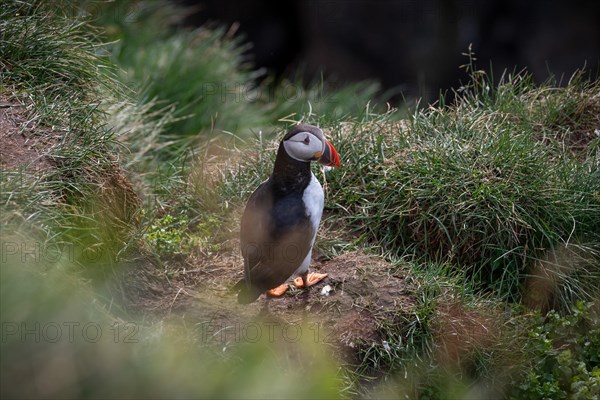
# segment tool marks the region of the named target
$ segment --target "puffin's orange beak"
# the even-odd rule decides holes
[[[341,162],[338,154],[336,150],[330,142],[327,139],[324,151],[322,155],[318,160],[319,163],[328,166],[337,168],[341,167]]]

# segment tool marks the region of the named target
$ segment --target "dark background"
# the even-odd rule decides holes
[[[184,5],[196,7],[185,23],[193,27],[208,22],[230,25],[239,22],[239,31],[253,45],[248,54],[256,67],[266,67],[270,73],[278,77],[298,74],[307,80],[318,79],[322,74],[335,83],[375,79],[386,89],[395,88],[408,98],[422,97],[429,101],[437,99],[439,92],[457,86],[467,75],[458,67],[469,60],[463,54],[472,42],[479,69],[492,70],[496,81],[503,71],[526,68],[538,83],[546,80],[551,74],[566,82],[576,69],[584,67],[597,77],[600,55],[600,1],[454,0],[252,0],[242,1],[220,0],[178,0]]]

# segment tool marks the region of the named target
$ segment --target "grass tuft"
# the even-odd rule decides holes
[[[2,5],[0,20],[2,33],[0,49],[0,73],[3,85],[0,89],[0,96],[7,104],[6,122],[12,119],[16,122],[2,138],[8,153],[15,151],[25,159],[2,159],[1,173],[3,220],[11,230],[35,230],[42,247],[71,245],[69,256],[83,269],[95,274],[100,267],[113,264],[129,242],[138,220],[139,199],[120,169],[115,149],[117,133],[106,127],[105,103],[124,95],[125,91],[115,78],[111,66],[98,53],[99,45],[95,33],[88,30],[85,20],[73,17],[70,6],[37,1],[12,1]],[[16,137],[23,137],[28,146],[22,145]],[[17,198],[27,199],[26,204],[14,202]]]
[[[473,82],[462,90],[456,104],[415,110],[406,124],[388,122],[384,116],[342,125],[331,130],[340,133],[333,138],[340,150],[344,164],[352,167],[332,173],[329,183],[336,208],[355,230],[366,233],[368,239],[395,255],[409,254],[438,262],[449,262],[467,271],[474,281],[506,298],[518,299],[526,276],[537,261],[559,246],[577,246],[597,263],[598,226],[600,211],[600,167],[597,156],[598,137],[586,143],[585,149],[568,147],[570,126],[558,126],[539,116],[563,112],[552,108],[540,113],[531,92],[542,92],[544,88],[532,87],[528,77],[510,77],[496,88],[486,87],[481,94],[477,76],[473,76]],[[593,105],[597,100],[597,84],[574,82],[570,88],[547,92],[562,97],[567,93],[579,92],[578,97]],[[590,129],[598,115],[583,114],[578,117],[586,129]],[[553,98],[543,104],[547,108],[564,106]],[[598,271],[592,269],[591,280],[597,283]],[[590,298],[583,289],[577,291],[585,298]]]

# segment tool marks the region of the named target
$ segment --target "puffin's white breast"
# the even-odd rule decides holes
[[[303,194],[303,200],[307,215],[310,219],[313,230],[313,235],[311,243],[311,248],[315,239],[322,215],[324,204],[324,193],[320,183],[311,172],[311,180]]]
[[[303,194],[303,200],[305,207],[307,216],[310,218],[313,234],[311,239],[310,250],[300,265],[294,273],[294,275],[299,275],[308,271],[311,259],[312,251],[312,247],[314,244],[322,215],[324,204],[324,193],[320,183],[311,172],[311,180]]]

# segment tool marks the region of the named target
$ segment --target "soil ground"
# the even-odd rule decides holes
[[[4,168],[15,169],[21,166],[33,167],[34,171],[46,170],[52,167],[52,164],[46,153],[49,148],[56,144],[56,139],[55,135],[39,134],[28,126],[32,124],[26,120],[26,106],[4,96],[0,95],[0,168]]]
[[[303,327],[314,340],[331,345],[340,358],[350,362],[355,360],[357,350],[364,345],[381,344],[384,339],[379,332],[380,322],[403,324],[415,308],[415,288],[406,270],[396,268],[393,274],[390,264],[378,257],[366,254],[361,251],[353,251],[325,261],[312,260],[311,270],[329,274],[324,280],[307,289],[299,289],[291,286],[282,297],[270,299],[263,295],[254,303],[247,305],[237,304],[237,295],[230,289],[243,275],[241,257],[233,253],[216,255],[211,257],[191,256],[184,259],[174,259],[165,266],[171,276],[162,278],[156,275],[156,267],[142,269],[135,267],[130,272],[128,302],[133,309],[144,314],[151,313],[159,319],[185,320],[186,326],[194,326],[202,340],[224,346],[232,342],[257,339],[257,335],[271,333],[275,329],[295,338]]]

